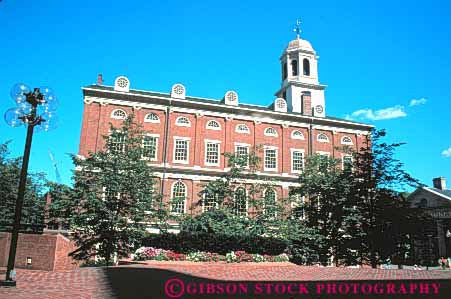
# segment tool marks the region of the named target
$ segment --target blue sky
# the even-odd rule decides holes
[[[293,26],[297,18],[301,19],[301,37],[310,41],[320,57],[319,64],[319,81],[326,85],[326,113],[331,116],[352,118],[373,124],[388,131],[388,141],[408,143],[398,151],[397,157],[405,163],[405,169],[428,185],[433,177],[444,176],[451,180],[451,100],[449,90],[451,83],[451,1],[424,1],[263,1],[49,1],[2,0],[0,4],[0,110],[1,114],[14,104],[9,97],[9,90],[14,83],[23,82],[32,87],[52,86],[60,100],[59,114],[60,126],[54,132],[34,134],[30,170],[49,172],[49,179],[56,179],[47,150],[54,152],[64,182],[70,183],[72,165],[67,153],[77,153],[83,107],[81,87],[95,82],[98,73],[103,73],[105,85],[112,85],[116,76],[125,75],[130,79],[132,88],[164,92],[168,92],[174,83],[181,82],[186,86],[188,95],[219,99],[229,89],[237,90],[242,102],[267,105],[274,99],[274,93],[280,86],[280,67],[278,59],[287,43],[294,38]],[[0,142],[11,140],[12,155],[22,155],[25,136],[25,128],[9,128],[2,119],[0,123]]]

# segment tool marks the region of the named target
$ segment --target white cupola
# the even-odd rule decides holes
[[[325,107],[324,90],[326,86],[319,83],[317,63],[319,58],[309,41],[300,38],[300,22],[298,21],[295,28],[296,35],[296,39],[290,41],[280,58],[281,65],[282,81],[281,88],[277,91],[275,95],[286,100],[288,107],[288,111],[301,113],[305,115],[312,115],[320,117],[325,117]]]

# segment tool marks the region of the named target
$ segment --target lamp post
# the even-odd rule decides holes
[[[4,117],[7,124],[13,127],[18,127],[23,125],[27,127],[27,132],[19,184],[15,208],[15,213],[7,267],[6,276],[6,282],[11,285],[15,285],[13,278],[16,252],[18,240],[22,210],[26,184],[27,173],[30,153],[34,129],[37,131],[48,131],[57,127],[57,120],[55,112],[58,104],[58,101],[50,88],[35,88],[32,92],[29,87],[22,83],[13,86],[10,94],[12,98],[16,103],[16,107],[7,110]]]

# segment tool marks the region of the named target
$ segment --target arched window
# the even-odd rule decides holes
[[[250,134],[250,131],[247,125],[243,124],[238,124],[236,127],[235,132],[240,133]]]
[[[210,120],[209,122],[208,120],[206,127],[207,129],[216,130],[220,130],[221,128],[220,124],[216,121],[214,120]]]
[[[347,145],[351,145],[353,144],[352,139],[348,136],[343,136],[341,140],[341,144]]]
[[[118,119],[125,119],[127,115],[126,112],[120,109],[115,109],[117,110],[113,110],[111,114],[111,118]]]
[[[265,136],[269,136],[276,137],[278,136],[277,132],[274,128],[270,127],[269,127],[265,129],[264,134]]]
[[[297,76],[298,74],[298,61],[296,60],[292,60],[291,63],[292,76]]]
[[[275,190],[271,189],[267,189],[266,191],[265,189],[264,200],[264,213],[270,217],[271,218],[275,218],[276,216],[276,194]]]
[[[153,113],[150,113],[146,115],[144,119],[144,122],[159,123],[160,123],[160,119],[157,114]]]
[[[317,135],[317,141],[322,142],[329,142],[329,139],[327,135],[323,133],[321,133]]]
[[[234,194],[234,198],[233,213],[237,216],[247,216],[247,196],[246,191],[244,187],[239,187],[235,190]]]
[[[179,126],[185,126],[190,127],[191,125],[189,119],[187,117],[181,116],[176,119],[176,125]]]
[[[423,198],[417,203],[417,207],[419,208],[423,208],[427,207],[428,203],[427,199]]]
[[[306,58],[304,58],[303,61],[303,75],[306,76],[310,76],[310,64],[308,59]]]
[[[287,62],[283,63],[282,70],[282,80],[285,80],[287,77],[287,63],[285,63]]]
[[[302,132],[298,130],[294,130],[293,132],[292,130],[291,137],[293,139],[298,139],[303,140],[305,139],[303,134]]]
[[[179,214],[183,214],[185,211],[185,202],[187,191],[186,185],[179,181],[172,185],[171,212],[174,213]]]

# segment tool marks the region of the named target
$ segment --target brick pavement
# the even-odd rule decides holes
[[[4,299],[15,298],[20,299],[25,298],[29,299],[58,298],[100,298],[115,298],[118,292],[121,293],[121,284],[139,283],[140,285],[156,281],[161,284],[169,277],[180,276],[191,278],[196,277],[226,281],[319,281],[344,280],[348,281],[365,280],[439,280],[444,279],[451,280],[451,271],[430,271],[400,270],[332,268],[298,266],[288,263],[264,263],[258,264],[250,263],[236,264],[214,263],[164,262],[147,262],[139,264],[119,266],[111,268],[107,274],[106,268],[82,268],[69,271],[51,272],[31,270],[18,270],[17,277],[17,288],[0,288],[0,298]],[[162,292],[162,288],[158,284],[153,289]],[[135,298],[144,298],[146,293],[141,293],[142,297]],[[119,296],[123,298],[133,298],[126,296]],[[138,271],[141,278],[135,275]]]
[[[421,280],[430,279],[451,279],[451,271],[445,270],[425,271],[427,270],[410,270],[361,268],[357,269],[353,268],[333,267],[300,266],[290,263],[246,263],[238,264],[216,263],[173,262],[172,262],[145,261],[127,267],[143,267],[156,268],[170,270],[180,273],[208,279],[214,279],[226,281],[311,281],[334,280],[396,280],[417,279]]]

